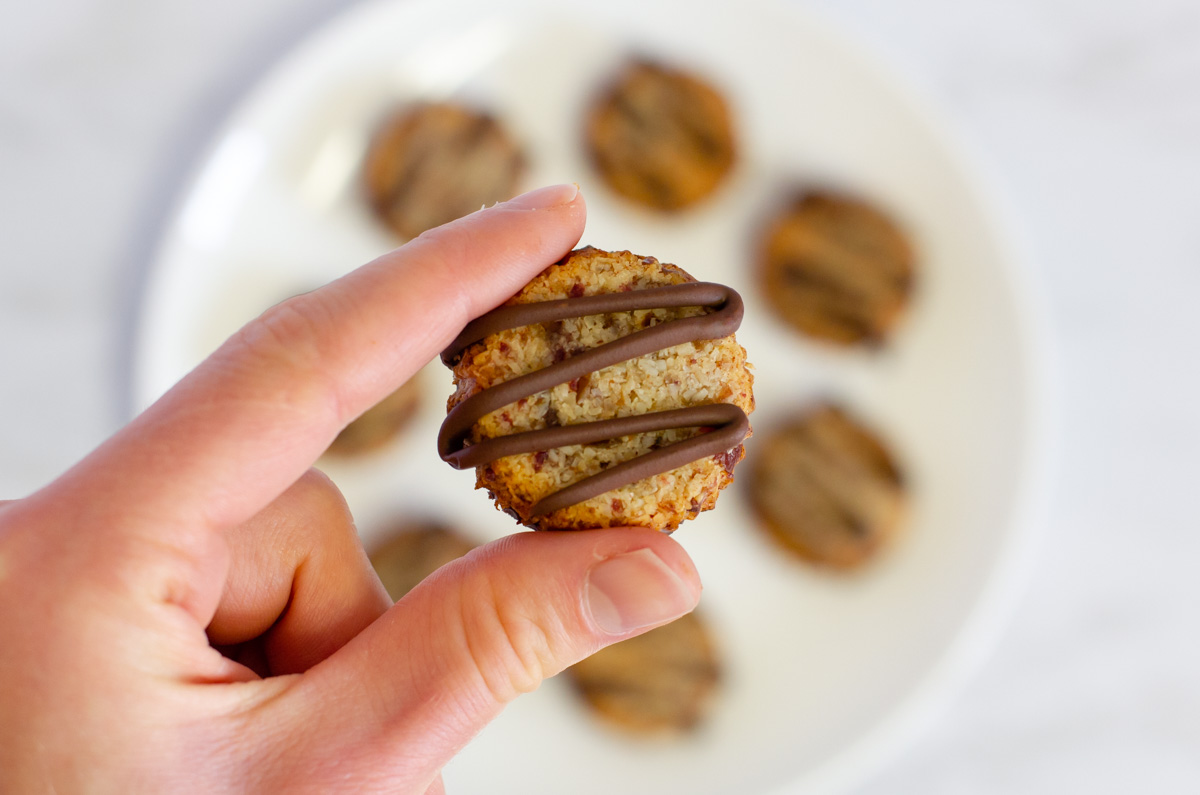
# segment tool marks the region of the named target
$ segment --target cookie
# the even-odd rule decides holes
[[[751,432],[747,414],[753,410],[752,380],[744,350],[732,336],[743,315],[738,293],[721,285],[697,282],[679,267],[625,251],[610,252],[588,247],[576,250],[541,273],[503,306],[472,322],[442,356],[452,368],[455,386],[438,440],[440,456],[457,469],[476,467],[478,488],[487,489],[498,505],[527,526],[543,530],[635,525],[671,532],[683,521],[715,506],[718,493],[732,481],[735,464],[744,456],[742,441]]]
[[[568,678],[589,706],[601,717],[616,727],[636,733],[676,733],[692,729],[701,723],[721,678],[721,671],[709,630],[696,613],[690,613],[671,623],[605,648],[566,670]]]
[[[693,74],[639,59],[629,64],[597,98],[587,113],[585,124],[586,148],[592,162],[611,188],[626,198],[655,209],[671,211],[691,206],[715,191],[729,173],[736,159],[735,133],[729,109],[720,92]]]
[[[389,533],[387,539],[370,554],[371,563],[391,598],[397,601],[428,576],[442,566],[470,552],[475,545],[448,527],[436,522],[421,522],[403,523]]]
[[[810,561],[843,569],[854,568],[871,558],[897,535],[906,512],[906,499],[901,474],[883,442],[840,409],[828,404],[809,410],[775,432],[756,448],[749,479],[751,503],[771,536],[785,548]]]
[[[377,216],[401,238],[410,239],[425,231],[515,195],[525,160],[516,142],[493,116],[451,103],[431,103],[407,107],[386,120],[375,136],[365,159],[363,177],[368,198]]]
[[[342,457],[357,456],[383,447],[398,435],[415,415],[420,406],[421,391],[418,377],[414,377],[390,395],[354,420],[339,433],[326,452],[330,455]]]
[[[862,201],[827,193],[815,192],[798,197],[767,225],[759,253],[764,297],[781,318],[802,332],[825,341],[842,344],[881,343],[897,323],[909,301],[914,279],[914,255],[908,239],[893,221],[880,210]]]

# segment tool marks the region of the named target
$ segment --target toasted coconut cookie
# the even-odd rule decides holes
[[[371,144],[364,165],[364,182],[369,200],[379,218],[401,237],[407,239],[514,195],[525,163],[518,145],[494,117],[456,104],[440,103],[417,105],[400,111],[383,124]]]
[[[568,677],[585,701],[603,718],[619,728],[638,733],[675,733],[692,729],[700,724],[720,680],[721,670],[708,628],[696,613],[690,613],[666,625],[605,648],[566,670]]]
[[[383,542],[370,555],[370,560],[392,600],[399,600],[413,588],[440,567],[470,552],[476,545],[450,528],[437,522],[405,522],[394,528]]]
[[[865,562],[897,534],[906,512],[906,500],[901,474],[882,441],[835,406],[823,405],[808,411],[767,438],[755,451],[749,482],[751,500],[767,531],[784,547],[810,561],[838,568],[852,568]]]
[[[914,278],[914,256],[908,240],[894,222],[878,209],[862,201],[823,193],[810,193],[796,199],[768,225],[762,244],[761,263],[764,296],[780,317],[804,333],[839,344],[882,342],[897,322],[909,300]]]
[[[654,288],[673,286],[667,293],[713,288],[730,295],[718,309],[677,298],[674,308],[613,309],[583,316],[528,322],[490,334],[463,349],[452,369],[457,390],[450,398],[442,436],[471,403],[503,397],[518,377],[546,378],[550,386],[498,406],[465,427],[460,439],[468,455],[474,446],[532,431],[577,435],[582,424],[621,418],[620,423],[655,421],[670,409],[736,415],[722,419],[686,419],[656,430],[642,430],[580,442],[557,441],[477,463],[477,487],[488,489],[498,505],[525,524],[544,530],[636,525],[672,532],[681,522],[715,506],[719,491],[732,481],[734,466],[744,455],[741,441],[749,432],[748,415],[755,405],[745,351],[732,336],[742,309],[736,294],[718,285],[701,285],[679,267],[625,252],[607,252],[588,247],[573,252],[540,274],[499,310],[525,315],[560,299],[575,307],[604,303],[652,302],[651,307],[671,306]],[[665,334],[690,335],[665,347],[654,342],[643,355],[614,357],[612,364],[561,378],[563,369],[588,367],[592,356]],[[641,473],[601,493],[548,510],[547,506],[579,491],[591,476],[593,486],[629,471]],[[690,448],[705,451],[661,470],[649,466]],[[735,310],[735,321],[724,315]]]
[[[418,376],[411,379],[394,392],[353,421],[339,433],[326,452],[330,455],[348,457],[362,454],[381,448],[395,438],[413,418],[421,404],[421,390]]]
[[[715,88],[693,75],[646,61],[632,61],[597,99],[587,114],[585,135],[588,152],[597,169],[616,192],[643,205],[662,210],[677,210],[691,205],[712,193],[727,175],[735,161],[735,133],[727,104]]]

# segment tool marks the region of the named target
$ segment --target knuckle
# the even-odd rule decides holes
[[[323,341],[328,335],[328,313],[317,294],[308,294],[290,298],[271,307],[237,333],[236,339],[243,348],[256,355],[273,359],[284,358],[291,361],[303,363],[319,356],[323,349]]]
[[[439,274],[449,285],[466,285],[472,280],[464,272],[471,258],[472,242],[478,235],[468,216],[425,231],[404,246],[417,259],[424,263],[427,270]],[[447,296],[453,303],[442,310],[454,315],[457,325],[464,325],[475,316],[469,290],[448,291]]]
[[[325,513],[347,513],[347,503],[341,491],[329,476],[315,468],[310,468],[298,478],[293,488],[299,491],[316,508]]]
[[[488,576],[462,602],[468,614],[464,615],[465,635],[470,656],[486,687],[499,704],[507,703],[521,694],[535,690],[545,678],[557,672],[554,633],[546,624],[546,618],[529,609],[521,600],[509,595],[520,590],[503,588]]]
[[[292,497],[301,504],[297,507],[303,515],[317,520],[301,523],[304,527],[312,530],[329,529],[354,533],[354,526],[348,502],[342,492],[328,476],[314,468],[309,468],[289,490]]]
[[[311,405],[315,401],[328,402],[337,416],[341,417],[343,401],[336,384],[325,377],[329,362],[336,361],[336,312],[329,299],[320,290],[290,298],[273,306],[245,326],[230,339],[230,359],[238,369],[276,372],[280,377],[273,379],[275,388],[285,387],[291,391],[284,394],[273,392],[273,398],[282,402]]]

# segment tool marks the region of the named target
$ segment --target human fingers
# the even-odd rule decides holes
[[[558,186],[533,192],[433,230],[320,290],[285,301],[251,322],[154,405],[67,474],[35,496],[51,525],[70,529],[72,543],[90,543],[106,577],[118,583],[145,583],[146,557],[162,565],[143,588],[170,600],[193,601],[185,583],[196,581],[196,561],[221,559],[214,540],[218,532],[246,521],[302,475],[344,425],[397,386],[448,343],[471,317],[490,309],[574,246],[582,231],[586,207],[575,186]]]
[[[326,658],[393,605],[362,548],[348,508],[338,488],[318,470],[310,470],[268,506],[242,525],[226,533],[230,563],[222,596],[206,629],[211,643],[232,652],[230,656],[249,665],[259,676],[301,672]]]
[[[694,608],[701,588],[695,568],[682,548],[667,536],[649,530],[629,528],[565,533],[521,533],[490,544],[444,567],[403,598],[396,606],[328,659],[309,670],[254,717],[255,737],[271,747],[255,751],[278,761],[273,786],[285,788],[296,778],[318,790],[333,782],[352,783],[369,773],[374,782],[426,782],[513,698],[598,649],[672,620]]]

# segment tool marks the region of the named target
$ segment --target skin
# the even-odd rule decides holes
[[[0,792],[262,791],[442,792],[441,767],[513,698],[602,647],[657,626],[694,608],[701,587],[691,560],[672,539],[643,529],[517,534],[476,550],[436,573],[393,607],[371,568],[340,492],[311,465],[344,426],[415,373],[471,319],[495,306],[575,245],[582,232],[586,208],[574,185],[536,191],[431,231],[320,290],[291,299],[251,322],[153,406],[46,488],[24,499],[0,504]]]

